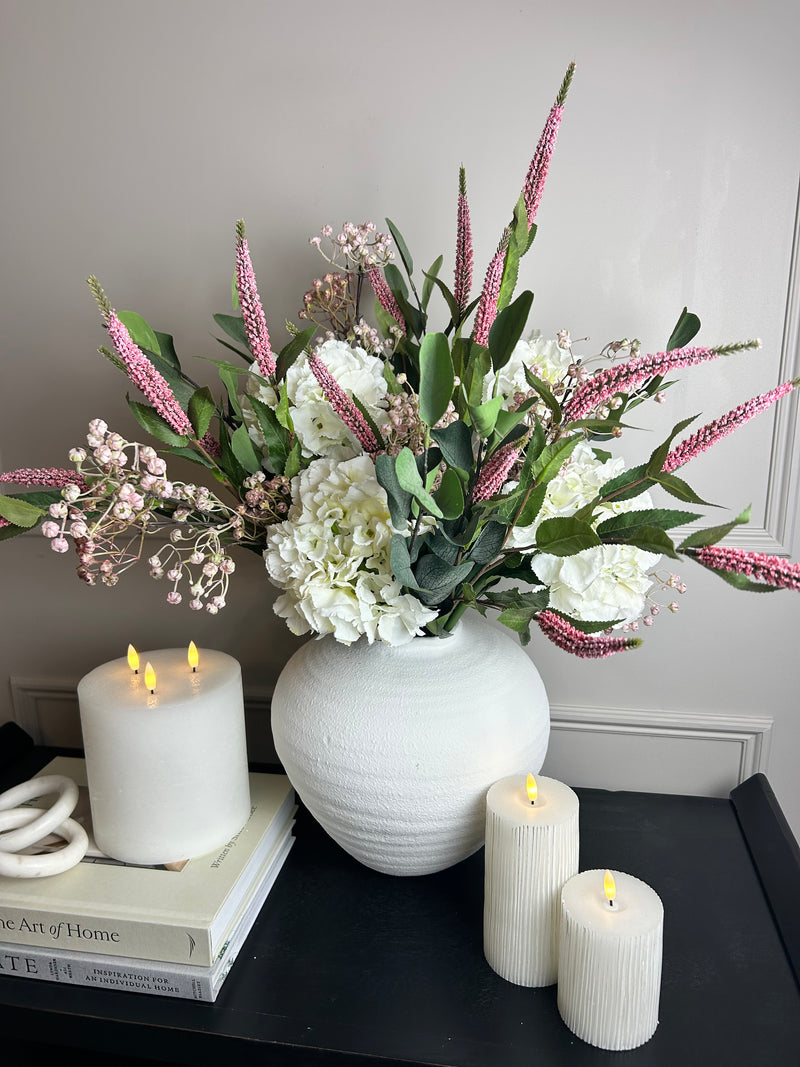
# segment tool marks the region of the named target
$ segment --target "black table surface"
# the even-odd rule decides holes
[[[631,873],[656,889],[665,907],[664,956],[659,1025],[652,1040],[635,1050],[618,1054],[593,1048],[572,1035],[559,1018],[555,987],[528,989],[505,982],[486,964],[482,947],[484,850],[440,874],[411,878],[390,877],[370,870],[349,857],[300,809],[292,851],[215,1004],[0,977],[0,1048],[11,1067],[34,1065],[47,1046],[79,1049],[82,1065],[151,1062],[228,1067],[241,1065],[406,1064],[469,1067],[579,1067],[625,1063],[633,1067],[740,1067],[797,1067],[800,1063],[800,926],[800,853],[764,776],[755,775],[725,799],[580,789],[580,869],[611,868]],[[30,776],[61,750],[28,747],[0,769],[0,790]]]

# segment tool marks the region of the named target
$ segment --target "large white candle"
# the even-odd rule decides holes
[[[136,674],[125,657],[105,664],[88,673],[79,683],[78,694],[94,837],[100,849],[114,858],[130,863],[153,864],[178,861],[209,852],[223,844],[242,828],[251,812],[240,663],[220,651],[200,650],[198,666],[191,668],[186,648],[150,651],[140,656],[142,667]],[[144,664],[153,666],[155,681],[152,693],[145,680]]]
[[[651,1038],[657,1026],[662,963],[663,905],[655,891],[643,882],[627,874],[611,871],[617,894],[610,904],[604,886],[604,871],[594,870],[579,873],[565,885],[561,894],[562,912],[557,1002],[562,1019],[571,1031],[589,1044],[608,1050],[634,1049]]]
[[[529,798],[526,776],[521,774],[502,779],[490,788],[487,795],[484,920],[484,952],[489,965],[505,979],[519,985],[534,987],[550,985],[557,981],[560,892],[565,882],[577,872],[579,856],[578,796],[567,785],[547,777],[536,778],[538,793],[533,804]]]

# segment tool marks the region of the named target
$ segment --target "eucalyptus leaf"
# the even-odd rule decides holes
[[[431,430],[431,435],[441,449],[443,457],[449,466],[467,472],[471,470],[474,458],[472,448],[472,434],[468,426],[462,420],[457,420],[444,427]]]
[[[454,373],[448,340],[443,333],[430,333],[425,335],[420,348],[420,368],[419,413],[424,423],[430,427],[436,424],[446,412],[453,394],[454,382]]]
[[[402,529],[408,520],[412,495],[403,488],[398,481],[394,458],[384,453],[376,457],[375,464],[377,480],[386,492],[391,519],[395,528]]]
[[[455,469],[447,468],[443,473],[439,489],[434,493],[434,498],[441,510],[443,517],[447,519],[456,518],[462,514],[464,509],[464,493],[462,483]]]
[[[412,496],[428,512],[439,518],[443,517],[441,510],[435,500],[425,489],[413,454],[408,447],[403,447],[395,460],[395,468],[397,479],[401,487]]]
[[[481,566],[492,561],[498,555],[502,548],[507,534],[507,525],[490,520],[483,528],[475,542],[468,550],[468,557]]]
[[[420,592],[427,592],[418,583],[412,569],[407,540],[401,534],[396,534],[392,537],[390,549],[390,566],[393,574],[402,586]]]
[[[468,561],[452,566],[433,553],[421,556],[417,562],[415,570],[416,578],[425,591],[421,598],[427,603],[439,603],[453,593],[459,584],[469,576],[474,566],[472,562]]]

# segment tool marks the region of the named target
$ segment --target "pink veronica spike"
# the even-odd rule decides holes
[[[264,313],[258,292],[257,285],[246,238],[243,219],[237,222],[236,279],[238,296],[249,347],[259,370],[266,377],[272,376],[276,368],[276,361],[272,351]]]
[[[530,164],[523,189],[523,193],[529,228],[533,223],[537,214],[563,114],[563,107],[576,66],[572,62],[568,68],[555,102],[549,114]]]
[[[83,477],[73,470],[54,468],[21,468],[10,472],[0,473],[0,483],[44,487],[63,488],[69,485],[75,485],[84,490],[86,486]]]
[[[627,393],[651,378],[665,374],[676,369],[688,367],[734,352],[760,347],[760,341],[753,340],[714,348],[704,347],[688,347],[636,357],[602,370],[595,374],[584,384],[578,388],[563,408],[564,419],[568,422],[583,418],[598,406],[619,393]]]
[[[497,315],[497,303],[501,286],[506,252],[508,247],[511,230],[507,227],[504,232],[499,245],[487,269],[482,292],[476,312],[473,330],[473,339],[478,343],[484,346],[488,345],[488,338],[491,327]]]
[[[594,637],[583,633],[560,616],[549,610],[540,612],[536,619],[543,633],[561,649],[581,658],[605,658],[619,652],[634,649],[642,643],[640,638],[626,638]]]
[[[459,190],[457,210],[457,229],[454,292],[454,299],[462,315],[469,302],[472,285],[473,269],[473,250],[470,215],[467,196],[465,170],[462,165],[459,172]]]
[[[374,434],[361,412],[353,401],[335,379],[319,356],[315,354],[308,358],[308,365],[322,389],[326,398],[342,421],[355,435],[366,452],[372,453],[377,451],[379,446]]]
[[[106,323],[108,333],[117,355],[121,361],[131,382],[138,388],[172,429],[179,435],[194,437],[193,429],[187,415],[180,406],[168,383],[134,342],[124,324],[113,310],[97,278],[91,275],[88,281]]]
[[[383,308],[397,323],[404,336],[407,334],[403,315],[389,286],[380,270],[374,269],[368,272],[368,278],[378,301]]]
[[[696,549],[688,549],[687,552],[705,566],[714,569],[742,575],[775,588],[784,588],[800,591],[800,563],[792,562],[781,557],[719,546],[707,546]]]
[[[488,499],[498,493],[507,479],[509,474],[520,454],[520,449],[510,444],[496,451],[483,467],[473,489],[471,500],[475,503]]]
[[[680,467],[708,449],[714,444],[757,415],[766,410],[795,387],[794,381],[787,381],[769,392],[751,399],[701,428],[671,451],[667,456],[662,469],[665,473],[669,473]]]

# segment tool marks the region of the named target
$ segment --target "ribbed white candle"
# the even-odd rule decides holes
[[[632,876],[613,871],[617,892],[613,907],[609,906],[604,890],[604,870],[593,870],[579,873],[564,886],[561,896],[561,926],[557,1002],[563,1021],[574,1034],[591,1045],[608,1050],[626,1050],[636,1048],[650,1039],[657,1028],[662,964],[663,908],[661,900],[652,888]]]
[[[552,985],[557,979],[561,888],[578,870],[579,837],[577,796],[567,785],[547,777],[537,777],[538,796],[532,805],[526,791],[526,776],[521,774],[502,779],[490,788],[487,795],[484,920],[484,952],[489,965],[503,978],[518,985],[533,987]]]

